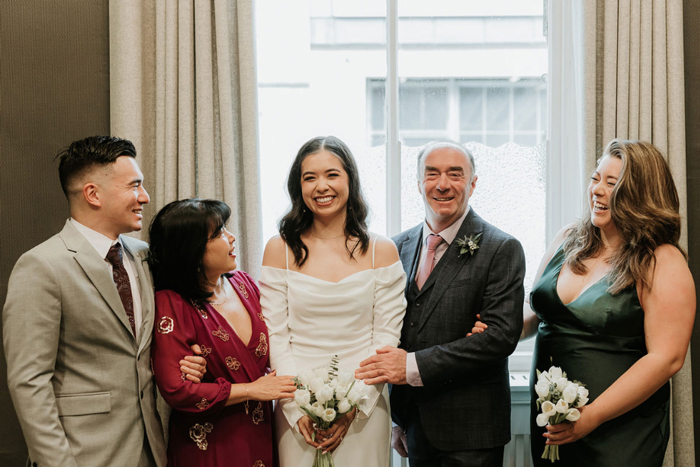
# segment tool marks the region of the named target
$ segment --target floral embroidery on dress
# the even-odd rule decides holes
[[[202,400],[198,403],[194,405],[200,410],[204,410],[207,409],[210,405],[206,398],[202,398]]]
[[[261,322],[262,320],[264,323],[264,316],[262,312],[263,311],[259,311],[257,314],[257,315]]]
[[[240,282],[242,283],[239,283],[238,288],[245,299],[249,299],[249,295],[246,288],[244,283]]]
[[[260,333],[259,344],[256,348],[255,351],[255,355],[259,358],[267,354],[268,346],[266,337],[264,333]]]
[[[229,369],[234,371],[239,369],[241,365],[241,364],[235,357],[227,356],[225,360],[226,365]]]
[[[163,334],[167,334],[173,331],[174,327],[174,322],[172,318],[167,316],[163,316],[158,324],[157,329],[159,333]]]
[[[265,467],[265,464],[261,461],[263,460],[257,460],[253,465],[253,467]]]
[[[220,338],[222,341],[226,342],[229,340],[229,336],[224,329],[223,329],[220,325],[217,330],[212,332],[213,335]]]
[[[208,443],[206,439],[208,433],[210,433],[213,429],[213,424],[208,422],[202,425],[196,424],[190,428],[189,433],[192,440],[196,442],[197,445],[200,450],[207,450],[208,446]]]
[[[264,413],[262,409],[262,402],[258,402],[258,404],[252,414],[252,420],[254,424],[258,425],[259,423],[264,421]]]
[[[201,355],[204,359],[205,358],[212,352],[212,348],[207,348],[205,345],[201,344],[200,347],[201,351]]]
[[[190,300],[190,302],[198,312],[199,312],[203,319],[208,319],[208,313],[205,308],[205,307],[200,304],[200,303]]]

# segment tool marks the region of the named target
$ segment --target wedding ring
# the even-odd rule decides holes
[[[339,441],[342,441],[344,437],[342,436],[340,436],[339,439]]]

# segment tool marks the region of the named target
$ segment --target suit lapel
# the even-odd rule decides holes
[[[125,248],[131,255],[134,259],[135,272],[138,276],[139,288],[139,292],[141,300],[141,305],[142,321],[139,332],[139,353],[151,338],[153,326],[154,312],[154,305],[153,286],[150,277],[150,270],[145,262],[146,251],[137,251],[133,246],[129,237],[122,235],[121,240]]]
[[[122,324],[125,328],[133,337],[133,333],[119,295],[108,267],[105,261],[85,238],[68,220],[60,235],[67,249],[75,254],[74,257],[89,279]]]
[[[407,276],[407,284],[406,291],[408,291],[410,284],[414,281],[420,253],[422,237],[422,223],[414,228],[409,232],[407,237],[402,244],[400,258]]]
[[[467,253],[460,257],[459,252],[460,248],[457,244],[457,240],[469,236],[478,234],[483,232],[483,220],[471,209],[461,226],[455,239],[445,252],[435,268],[420,291],[423,292],[427,290],[432,286],[432,290],[428,301],[420,316],[418,332],[422,329],[446,290],[452,281],[459,273],[461,269],[471,261],[479,260],[476,252],[473,258]]]

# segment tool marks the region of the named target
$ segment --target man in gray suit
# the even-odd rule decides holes
[[[473,156],[460,145],[453,143],[432,143],[418,157],[418,180],[426,211],[425,222],[394,237],[407,277],[406,295],[408,306],[403,325],[400,349],[385,347],[363,362],[355,375],[369,384],[387,382],[393,384],[391,394],[392,417],[395,423],[392,444],[402,456],[409,458],[412,467],[437,466],[503,466],[503,446],[510,440],[510,391],[507,359],[517,344],[522,328],[523,284],[525,265],[523,249],[517,240],[484,221],[469,207],[468,202],[477,182]],[[469,335],[478,315],[488,327],[483,333]]]
[[[135,160],[136,152],[131,141],[102,136],[77,141],[58,155],[61,185],[68,199],[71,216],[61,232],[21,256],[11,274],[3,316],[3,338],[8,371],[8,385],[29,451],[29,466],[166,466],[163,432],[156,410],[156,393],[150,362],[154,307],[152,279],[146,262],[147,244],[122,234],[142,229],[142,206],[150,201],[143,185],[143,176]],[[184,376],[196,382],[203,374],[205,361],[201,357],[187,356],[181,370]]]

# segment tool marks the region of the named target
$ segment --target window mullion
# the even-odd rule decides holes
[[[398,112],[399,108],[398,55],[398,0],[387,0],[386,31],[387,29],[386,45],[387,67],[386,96],[385,100],[387,129],[386,153],[386,232],[388,236],[397,235],[401,230],[401,149],[399,139],[399,119]]]

